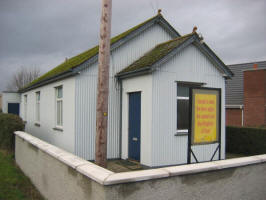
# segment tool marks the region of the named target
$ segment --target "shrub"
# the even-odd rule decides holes
[[[226,146],[227,152],[232,153],[248,155],[266,154],[266,129],[258,128],[237,127],[227,127],[226,130]]]
[[[22,120],[19,116],[12,114],[8,114],[0,113],[0,148],[8,150],[14,150],[15,144],[15,139],[14,132],[17,131],[23,131],[24,129],[24,124]]]

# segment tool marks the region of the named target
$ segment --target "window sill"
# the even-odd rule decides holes
[[[173,136],[187,136],[189,134],[186,132],[180,132],[178,133],[177,133]]]
[[[63,128],[59,127],[54,127],[53,130],[63,132]]]
[[[40,123],[37,122],[33,124],[36,125],[34,126],[40,127]]]

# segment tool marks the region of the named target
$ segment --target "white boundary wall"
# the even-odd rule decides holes
[[[154,169],[130,172],[114,173],[62,150],[30,135],[23,132],[16,132],[16,144],[15,155],[17,164],[31,180],[45,198],[50,199],[80,199],[115,200],[130,199],[155,200],[163,199],[167,200],[174,199],[186,200],[195,199],[214,199],[218,200],[227,199],[239,199],[246,200],[251,199],[264,200],[266,195],[265,185],[266,183],[266,155],[262,155],[233,159],[195,164]]]

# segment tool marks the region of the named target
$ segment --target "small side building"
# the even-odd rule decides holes
[[[4,91],[2,94],[2,112],[5,113],[9,113],[13,114],[20,115],[20,105],[21,97],[19,93],[18,92],[10,91]]]

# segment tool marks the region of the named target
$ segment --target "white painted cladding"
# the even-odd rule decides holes
[[[140,142],[140,163],[144,165],[151,166],[152,162],[151,163],[152,152],[151,154],[152,128],[152,103],[151,105],[152,99],[152,75],[147,75],[143,76],[140,76],[123,80],[122,85],[123,90],[122,103],[122,159],[128,159],[128,147],[129,139],[128,141],[129,129],[128,123],[129,111],[129,97],[128,93],[135,92],[141,92],[141,119]]]
[[[182,164],[187,162],[187,148],[188,136],[175,136],[177,125],[177,102],[176,98],[177,92],[177,85],[176,81],[184,81],[206,83],[206,87],[222,88],[222,99],[221,128],[222,149],[221,154],[223,159],[225,156],[225,112],[224,108],[225,98],[225,81],[222,75],[214,65],[210,62],[208,58],[193,45],[190,45],[183,50],[158,69],[153,74],[152,109],[152,166],[172,165],[177,164]],[[206,161],[210,160],[218,144],[211,144],[209,145],[193,146],[193,150],[199,161]],[[216,160],[218,158],[218,154],[215,157]]]
[[[225,152],[225,127],[224,96],[225,81],[222,75],[214,65],[195,46],[191,45],[187,47],[150,75],[140,76],[123,80],[122,89],[122,102],[120,102],[121,88],[114,75],[139,58],[158,44],[170,40],[171,36],[159,25],[154,25],[149,28],[111,52],[109,86],[108,136],[108,141],[107,158],[121,158],[126,159],[128,156],[128,93],[131,92],[141,91],[141,164],[152,166],[156,166],[182,164],[187,162],[187,136],[175,136],[177,111],[176,102],[177,81],[200,82],[206,83],[206,87],[222,88],[222,158],[224,158]],[[89,65],[77,75],[74,77],[55,82],[25,93],[21,95],[21,116],[24,117],[24,95],[28,94],[27,113],[27,120],[26,131],[33,134],[35,136],[75,154],[87,160],[93,160],[95,153],[96,117],[97,80],[98,72],[97,63]],[[55,126],[55,87],[63,84],[63,132],[52,130]],[[196,146],[192,148],[199,161],[209,161],[218,144],[210,144],[212,145]],[[35,126],[35,114],[36,92],[41,91],[40,110],[40,127]],[[122,123],[119,117],[122,111]],[[121,124],[122,126],[121,136],[120,137]],[[214,158],[217,159],[218,155]]]
[[[131,40],[111,52],[110,69],[109,96],[108,126],[108,158],[120,158],[120,87],[115,78],[114,75],[126,67],[139,58],[145,53],[160,43],[170,40],[171,36],[159,25],[154,25],[147,29]],[[81,71],[80,75],[76,76],[76,101],[75,134],[76,138],[75,143],[75,154],[87,160],[93,160],[95,152],[95,141],[96,119],[96,101],[97,79],[97,62],[91,66],[88,66],[85,70]]]
[[[74,143],[75,139],[74,134],[75,134],[74,130],[75,102],[75,77],[71,77],[66,79],[49,84],[32,90],[25,93],[21,94],[21,110],[20,115],[25,121],[24,100],[25,100],[24,95],[27,95],[27,115],[25,131],[43,140],[59,147],[69,152],[74,153]],[[63,85],[63,131],[58,131],[53,129],[56,125],[56,98],[55,87]],[[36,119],[36,92],[40,91],[40,127],[35,125]]]
[[[3,92],[2,95],[2,109],[3,113],[8,113],[8,103],[20,103],[20,95],[19,93]]]

